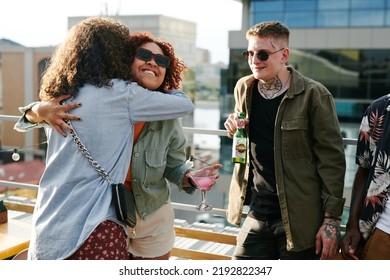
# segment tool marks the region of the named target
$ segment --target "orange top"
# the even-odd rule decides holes
[[[134,133],[133,148],[138,138],[142,131],[145,124],[145,122],[142,122],[135,124],[134,129]],[[125,187],[128,189],[132,189],[131,180],[131,176],[132,160],[131,160],[127,175],[125,181]]]

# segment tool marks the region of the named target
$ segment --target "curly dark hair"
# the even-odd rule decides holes
[[[83,21],[71,28],[64,42],[58,46],[52,56],[49,64],[43,75],[41,84],[40,97],[41,100],[48,100],[66,94],[71,94],[74,98],[82,86],[87,83],[100,87],[111,87],[110,80],[116,78],[130,81],[132,78],[130,68],[131,58],[128,53],[129,45],[129,29],[124,25],[113,19],[101,17],[92,17]]]
[[[166,69],[166,73],[162,84],[157,90],[162,92],[166,92],[171,89],[181,89],[181,82],[183,78],[183,74],[187,72],[188,68],[183,61],[176,57],[173,46],[169,43],[160,38],[154,38],[150,32],[137,32],[130,35],[130,41],[129,56],[131,59],[131,63],[134,61],[135,53],[138,48],[142,45],[146,43],[154,43],[159,46],[162,50],[164,54],[170,58],[170,63],[169,68]]]

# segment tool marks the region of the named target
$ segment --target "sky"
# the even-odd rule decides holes
[[[211,63],[221,62],[228,63],[228,30],[239,30],[241,26],[242,3],[232,0],[104,0],[2,0],[0,11],[0,38],[6,38],[28,47],[54,46],[62,42],[67,32],[67,18],[71,16],[99,16],[106,6],[108,15],[163,15],[197,23],[197,36],[196,47],[206,49],[211,52]]]

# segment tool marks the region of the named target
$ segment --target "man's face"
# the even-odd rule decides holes
[[[248,40],[248,63],[250,67],[255,78],[261,80],[266,81],[274,77],[278,74],[281,69],[284,69],[288,56],[288,51],[286,45],[279,40],[274,40],[270,37],[262,38],[252,36]]]

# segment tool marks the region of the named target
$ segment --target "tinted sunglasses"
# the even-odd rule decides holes
[[[167,56],[159,54],[155,54],[148,50],[143,48],[138,48],[135,55],[137,58],[146,62],[150,61],[150,60],[154,59],[157,65],[164,68],[168,68],[170,64],[170,58]]]
[[[264,61],[268,60],[269,56],[276,53],[281,51],[285,49],[283,48],[279,49],[279,50],[269,53],[263,50],[260,51],[255,54],[253,51],[249,51],[247,50],[243,52],[243,56],[247,59],[251,58],[255,55],[259,60]]]

